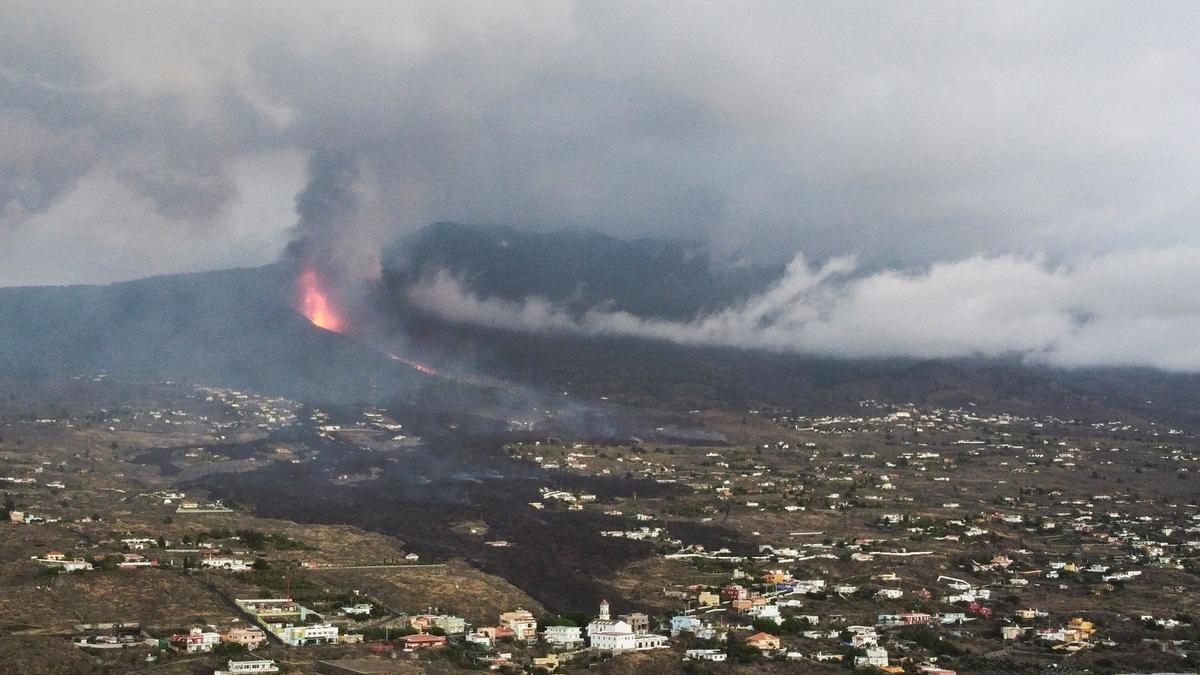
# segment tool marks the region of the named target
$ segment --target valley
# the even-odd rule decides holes
[[[183,383],[83,376],[52,381],[5,381],[0,467],[6,501],[5,647],[34,667],[52,653],[79,668],[189,672],[217,658],[137,647],[115,653],[62,646],[86,624],[136,623],[142,633],[163,641],[197,626],[230,627],[247,620],[234,601],[246,597],[291,597],[325,615],[339,604],[365,601],[373,607],[370,622],[331,617],[349,643],[297,648],[267,645],[254,651],[304,671],[323,661],[371,656],[382,627],[404,634],[415,617],[432,611],[462,618],[469,637],[517,607],[546,622],[588,623],[601,599],[623,612],[642,613],[670,641],[664,654],[567,654],[534,642],[485,647],[468,640],[439,656],[416,650],[401,661],[432,670],[480,666],[501,655],[518,662],[611,668],[629,661],[668,672],[681,664],[724,671],[779,668],[835,669],[886,653],[890,667],[967,672],[1111,671],[1152,662],[1165,669],[1187,666],[1200,605],[1200,514],[1193,482],[1200,449],[1195,432],[1143,420],[1080,420],[862,400],[853,415],[811,415],[793,409],[714,409],[629,415],[598,399],[593,414],[621,420],[632,432],[622,437],[571,435],[549,407],[523,423],[485,415],[422,414],[410,405],[317,407],[295,400]],[[764,633],[779,643],[740,652],[732,647]],[[725,637],[719,665],[706,659],[716,636]],[[1091,631],[1059,630],[1077,620]]]

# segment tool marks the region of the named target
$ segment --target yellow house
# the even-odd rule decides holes
[[[1078,639],[1084,639],[1094,633],[1096,629],[1093,622],[1084,619],[1080,617],[1071,618],[1066,627],[1066,631],[1075,633]]]

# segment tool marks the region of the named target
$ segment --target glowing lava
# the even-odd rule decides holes
[[[326,292],[322,287],[322,280],[313,266],[307,265],[297,280],[297,289],[299,293],[299,310],[312,324],[329,331],[342,333],[350,328],[349,324],[334,308]],[[425,375],[447,380],[479,386],[511,388],[509,384],[501,381],[467,375],[446,373],[423,363],[413,360],[392,352],[382,351],[387,357]]]
[[[451,376],[445,375],[432,367],[424,364],[398,355],[390,352],[385,352],[388,357],[393,360],[401,363],[412,368],[417,371],[427,375],[438,377],[445,377],[449,378]]]
[[[335,332],[342,332],[345,328],[345,322],[332,307],[327,296],[321,287],[320,279],[314,268],[308,267],[303,272],[298,280],[300,295],[300,312],[315,325],[324,329]]]
[[[512,391],[513,386],[506,382],[492,378],[475,376],[464,374],[456,374],[444,372],[425,364],[399,355],[392,352],[384,352],[390,359],[403,364],[423,374],[460,383],[483,387],[497,387]]]

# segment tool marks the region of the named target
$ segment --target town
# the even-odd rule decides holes
[[[855,415],[821,416],[774,410],[692,412],[695,424],[722,435],[722,441],[682,444],[665,439],[572,440],[518,427],[495,453],[532,472],[511,480],[511,513],[484,513],[448,524],[446,530],[493,556],[482,563],[333,518],[300,523],[196,486],[211,480],[279,467],[310,470],[331,485],[360,490],[388,480],[390,467],[413,461],[422,441],[398,410],[318,410],[293,401],[169,382],[135,386],[96,376],[75,378],[50,406],[35,395],[5,403],[0,430],[0,477],[6,570],[4,658],[45,664],[45,672],[90,668],[126,672],[186,667],[190,673],[386,673],[478,669],[509,672],[551,672],[632,667],[653,672],[835,671],[937,674],[988,672],[1126,672],[1131,668],[1185,669],[1200,666],[1197,576],[1200,571],[1200,512],[1193,480],[1199,454],[1193,432],[1129,420],[1089,422],[968,409],[935,409],[865,399]],[[555,579],[513,576],[498,562],[530,555],[527,542],[498,533],[515,515],[579,523],[577,535],[636,554],[601,581],[594,594],[567,605],[554,594]],[[371,460],[327,465],[328,455],[354,451]]]

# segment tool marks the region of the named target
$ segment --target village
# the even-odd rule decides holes
[[[1179,670],[1200,665],[1197,576],[1200,571],[1200,512],[1192,479],[1198,456],[1193,433],[1127,421],[1097,423],[864,401],[858,416],[817,417],[763,410],[697,416],[730,440],[689,445],[651,439],[598,443],[522,434],[498,452],[542,472],[523,479],[513,509],[601,525],[581,534],[643,552],[601,581],[600,597],[568,606],[546,606],[541,582],[511,581],[461,559],[411,548],[393,537],[335,523],[296,524],[189,487],[185,479],[305,464],[346,490],[386,479],[380,463],[327,469],[320,461],[338,439],[385,463],[403,462],[419,441],[396,415],[380,409],[333,413],[240,392],[163,383],[139,405],[103,407],[52,415],[5,414],[0,429],[0,483],[6,563],[5,633],[19,653],[126,672],[184,666],[216,673],[378,673],[436,669],[562,672],[630,663],[651,671],[826,670],[936,674],[990,672],[1001,662],[1009,672],[1128,672],[1134,663]],[[522,544],[495,536],[506,514],[484,514],[454,527],[498,557],[527,555]],[[634,493],[576,488],[570,477],[632,481]],[[285,442],[272,435],[303,423],[316,440]],[[78,386],[106,392],[104,377]]]

